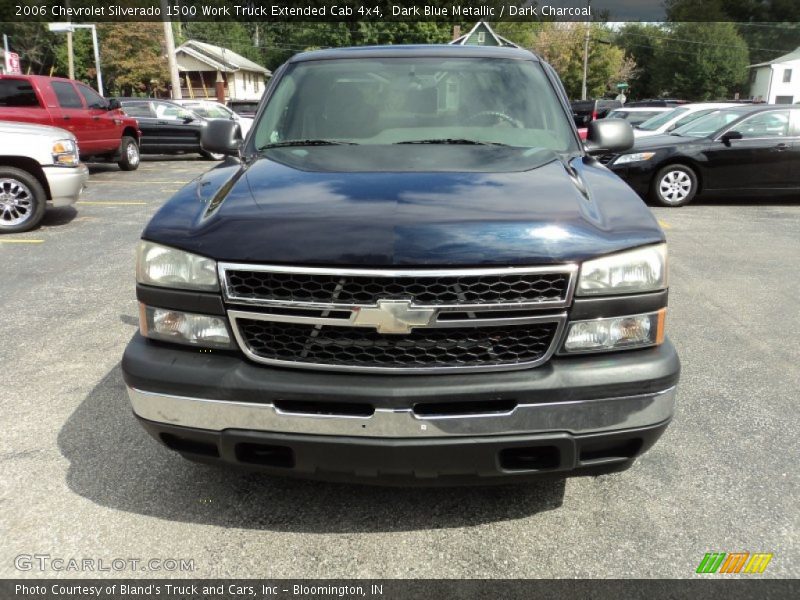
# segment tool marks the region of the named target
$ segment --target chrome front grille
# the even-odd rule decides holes
[[[522,268],[381,270],[286,267],[221,263],[219,267],[223,290],[234,335],[245,354],[256,362],[283,366],[335,370],[405,373],[516,369],[536,366],[550,359],[567,319],[563,309],[570,304],[578,268],[574,265]]]

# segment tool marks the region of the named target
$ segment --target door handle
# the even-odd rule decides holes
[[[99,121],[100,120],[100,116],[94,116],[91,118],[95,121]]]
[[[774,149],[780,152],[780,151],[784,151],[789,149],[790,147],[788,144],[784,143],[778,143],[780,144],[776,145]]]
[[[64,115],[63,118],[65,120],[71,120],[71,116],[67,115]]]

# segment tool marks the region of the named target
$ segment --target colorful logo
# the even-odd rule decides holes
[[[695,572],[707,574],[711,573],[730,574],[740,573],[755,574],[763,573],[773,557],[773,553],[753,553],[743,552],[739,553],[706,553]]]

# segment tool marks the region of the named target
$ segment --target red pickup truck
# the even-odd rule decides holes
[[[105,99],[89,86],[68,79],[33,75],[0,75],[0,120],[23,122],[60,127],[73,133],[77,138],[82,161],[95,157],[116,161],[122,170],[135,170],[139,164],[139,143],[141,134],[136,120],[125,115],[120,109],[118,102]]]

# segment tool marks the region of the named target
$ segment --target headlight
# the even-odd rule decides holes
[[[61,166],[75,166],[79,164],[78,146],[76,142],[70,139],[64,139],[62,140],[57,140],[52,147],[52,152],[53,164]]]
[[[219,291],[219,286],[215,260],[151,242],[142,241],[138,247],[136,273],[138,283],[163,287],[208,291]]]
[[[576,295],[608,295],[641,293],[660,290],[667,288],[667,255],[666,244],[658,244],[616,254],[584,262],[581,268]]]
[[[643,152],[639,153],[624,154],[620,156],[615,160],[613,164],[620,165],[629,163],[634,162],[638,162],[650,160],[655,154],[655,152]]]
[[[656,312],[646,314],[573,322],[570,327],[563,349],[565,353],[611,351],[647,347],[663,343],[664,337],[664,325],[666,309],[662,309]]]
[[[233,347],[225,318],[216,316],[189,313],[167,309],[151,307],[140,303],[140,330],[143,336],[154,339],[183,344],[228,349]]]

